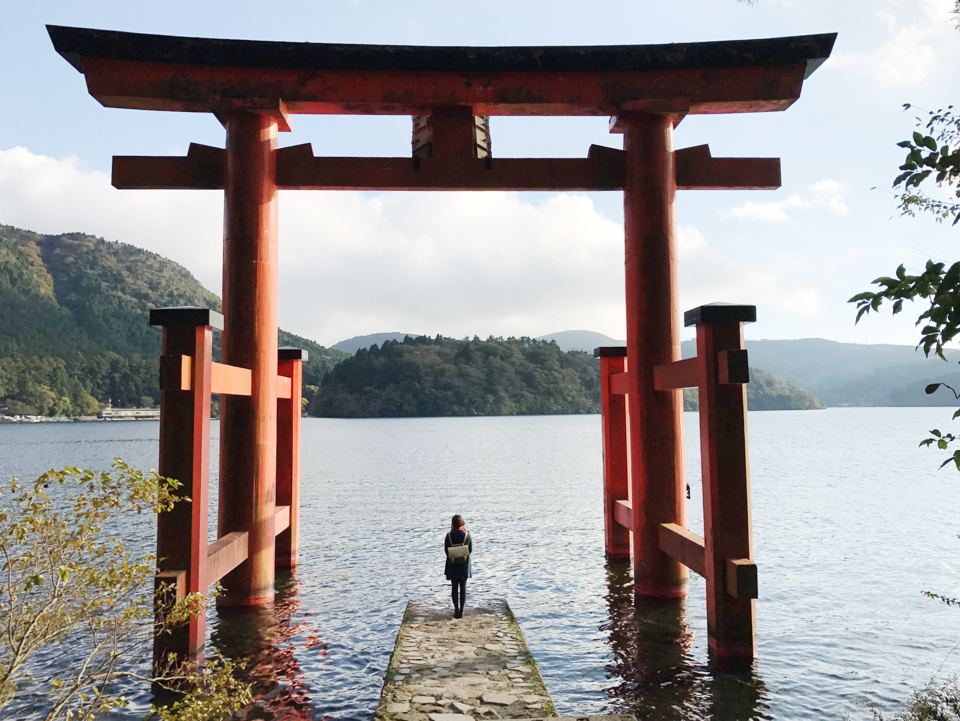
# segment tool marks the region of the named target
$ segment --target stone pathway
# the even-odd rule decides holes
[[[557,715],[535,661],[527,648],[520,629],[507,603],[501,599],[467,605],[463,619],[454,619],[452,609],[413,602],[408,604],[387,671],[375,721],[481,721],[485,719],[547,718]]]

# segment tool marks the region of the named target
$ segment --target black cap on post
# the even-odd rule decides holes
[[[750,323],[756,322],[756,305],[738,305],[722,303],[710,303],[684,312],[684,326],[688,327],[703,324]]]
[[[624,346],[618,346],[616,347],[599,347],[594,350],[594,358],[613,357],[627,357],[627,348]]]
[[[307,350],[294,347],[285,347],[287,346],[278,348],[278,360],[300,360],[304,362],[308,361],[308,352]]]
[[[221,314],[210,309],[193,306],[182,306],[180,307],[156,308],[150,309],[149,316],[149,322],[151,326],[209,326],[222,331],[224,326],[224,319]]]

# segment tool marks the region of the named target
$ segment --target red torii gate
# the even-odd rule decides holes
[[[290,527],[285,560],[296,559],[295,506],[277,514],[277,190],[282,189],[450,190],[622,190],[624,194],[627,348],[603,354],[607,552],[611,559],[630,555],[621,526],[632,531],[635,590],[639,596],[674,600],[687,594],[687,566],[707,576],[710,647],[722,657],[755,655],[755,570],[751,553],[743,387],[717,385],[744,382],[741,323],[752,320],[749,308],[705,306],[692,312],[698,329],[698,360],[680,362],[675,201],[676,189],[772,189],[780,186],[779,159],[712,158],[707,146],[674,151],[673,129],[685,115],[780,111],[798,99],[804,80],[830,55],[836,34],[758,40],[638,46],[469,48],[348,45],[198,39],[47,26],[56,50],[85,76],[89,93],[106,107],[214,113],[226,127],[226,149],[191,144],[187,157],[114,157],[113,182],[117,188],[195,188],[225,190],[223,319],[171,310],[152,318],[170,335],[164,390],[195,393],[189,414],[199,422],[210,380],[207,334],[222,319],[224,364],[218,372],[222,385],[239,372],[243,392],[222,398],[221,415],[219,534],[215,574],[204,571],[206,538],[196,527],[190,553],[166,544],[174,529],[157,536],[161,570],[186,574],[188,592],[202,591],[223,572],[226,590],[218,605],[256,605],[272,599],[277,526]],[[383,114],[413,116],[413,154],[406,158],[315,158],[309,144],[278,149],[277,134],[289,130],[293,114]],[[592,146],[586,159],[492,158],[488,122],[488,116],[611,116],[610,131],[624,134],[624,151]],[[686,530],[680,386],[698,385],[710,438],[731,442],[733,463],[725,463],[723,444],[711,444],[714,466],[725,482],[704,490],[706,541]],[[160,473],[176,476],[198,495],[207,478],[196,433],[161,447]],[[746,549],[724,546],[723,524],[735,524]],[[191,625],[186,651],[197,652],[203,644],[202,620]],[[189,536],[190,512],[159,521]],[[739,430],[724,427],[723,412],[741,416]],[[729,485],[736,502],[731,516],[721,498]],[[166,568],[164,559],[176,556],[178,568]]]

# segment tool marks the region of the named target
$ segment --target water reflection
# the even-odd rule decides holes
[[[613,659],[607,666],[608,677],[617,681],[607,691],[619,711],[634,713],[639,720],[652,719],[671,721],[698,719],[717,721],[744,721],[769,718],[766,689],[753,664],[703,664],[697,662],[692,653],[694,636],[685,619],[686,604],[645,603],[635,598],[629,563],[611,564],[606,567],[608,619],[599,627],[607,636]]]
[[[274,602],[263,606],[240,609],[218,609],[218,623],[211,635],[213,647],[229,658],[245,658],[250,662],[241,676],[253,686],[256,703],[241,716],[245,719],[272,719],[278,721],[298,719],[320,719],[325,717],[310,707],[313,703],[309,686],[297,655],[326,656],[326,645],[320,638],[317,629],[311,625],[302,611],[299,595],[300,581],[291,573],[278,571],[275,586],[276,592]]]

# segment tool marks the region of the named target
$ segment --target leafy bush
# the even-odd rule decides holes
[[[156,598],[153,588],[156,562],[151,554],[134,556],[110,530],[139,516],[171,509],[179,482],[134,470],[117,459],[111,474],[69,468],[44,474],[23,488],[16,480],[0,491],[0,556],[3,575],[0,584],[0,710],[51,721],[60,718],[91,719],[127,705],[128,701],[117,689],[119,681],[159,684],[186,693],[170,707],[152,709],[162,719],[220,719],[229,717],[250,701],[250,689],[235,678],[233,662],[218,657],[200,665],[169,659],[169,671],[154,679],[144,672],[141,659],[151,657],[152,631],[163,633],[203,611],[205,599],[196,594],[176,602],[164,588]],[[154,623],[154,602],[161,608],[160,620]]]
[[[924,689],[914,692],[903,710],[891,717],[891,721],[960,721],[960,687],[958,687],[957,678],[953,677],[945,681],[931,681]],[[887,718],[880,707],[865,699],[860,703],[871,711],[874,721],[883,721]]]

